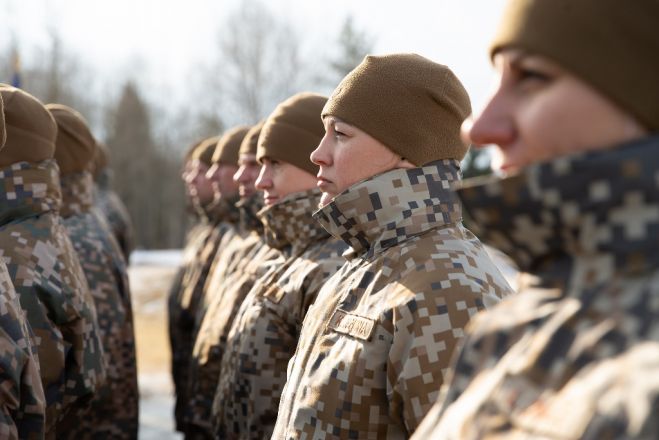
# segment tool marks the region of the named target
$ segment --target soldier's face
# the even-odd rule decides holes
[[[218,163],[214,163],[206,173],[206,177],[211,183],[215,200],[219,200],[223,197],[231,197],[238,193],[238,184],[232,179],[238,168],[237,166],[233,165]]]
[[[462,136],[475,145],[496,144],[500,154],[500,168],[505,171],[513,172],[524,166],[570,154],[609,147],[644,135],[645,131],[632,117],[584,82],[545,57],[527,54],[518,50],[509,49],[501,52],[494,57],[498,80],[497,87],[480,113],[469,119],[462,126]]]
[[[191,183],[191,192],[194,199],[200,206],[204,206],[211,202],[213,198],[213,190],[210,182],[206,177],[206,173],[208,169],[207,165],[199,161],[195,161],[189,178]]]
[[[336,196],[354,184],[375,175],[401,166],[402,159],[383,144],[362,130],[335,117],[329,116],[324,118],[325,134],[318,147],[310,156],[312,162],[320,166],[317,178],[317,185],[323,193],[321,198],[320,207],[325,206]]]
[[[271,206],[278,202],[289,194],[310,190],[316,186],[316,177],[309,173],[289,163],[267,158],[262,159],[262,166],[255,185],[257,189],[263,191],[264,201],[267,206]]]
[[[256,192],[255,183],[260,171],[261,165],[257,162],[255,154],[241,154],[239,158],[238,169],[233,177],[234,181],[238,184],[238,188],[239,194],[242,199],[248,198]]]

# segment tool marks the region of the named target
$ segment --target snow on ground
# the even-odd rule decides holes
[[[137,251],[132,254],[129,274],[134,312],[140,394],[140,423],[139,440],[179,440],[183,437],[174,431],[173,410],[173,387],[170,374],[170,355],[167,328],[167,297],[170,286],[180,261],[181,251],[177,250],[165,251]]]

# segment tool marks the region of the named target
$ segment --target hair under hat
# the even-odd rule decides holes
[[[311,162],[310,155],[323,138],[325,131],[320,115],[324,105],[327,101],[327,97],[312,93],[299,93],[279,104],[265,122],[258,140],[256,157],[259,162],[265,157],[283,161],[291,164],[315,176],[319,167]]]
[[[46,107],[54,117],[58,128],[56,140],[56,146],[54,156],[59,166],[61,175],[79,172],[91,169],[93,160],[96,153],[97,146],[96,141],[91,132],[86,121],[80,113],[67,106],[59,104],[47,104]]]
[[[6,84],[0,84],[0,95],[4,103],[6,142],[4,147],[0,152],[0,166],[5,167],[15,163],[24,161],[36,163],[53,157],[55,150],[55,142],[57,135],[57,125],[52,115],[38,99],[24,91]]]
[[[393,54],[384,56],[368,56],[342,80],[329,99],[322,112],[322,116],[335,116],[364,131],[404,158],[418,166],[440,159],[462,159],[468,150],[468,145],[460,137],[461,124],[471,112],[470,98],[462,84],[449,68],[415,54]]]
[[[644,125],[654,131],[659,130],[659,83],[656,76],[659,71],[659,2],[655,0],[637,0],[633,1],[613,0],[509,0],[490,50],[492,56],[502,49],[513,47],[548,57],[601,92],[615,103],[632,114]]]

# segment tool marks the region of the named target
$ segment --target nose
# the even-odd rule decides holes
[[[310,161],[319,166],[327,166],[331,165],[331,156],[329,153],[329,145],[328,133],[326,133],[315,150],[310,154]]]
[[[262,191],[272,188],[272,180],[270,176],[270,167],[267,165],[263,165],[260,170],[257,178],[255,182],[255,188]]]
[[[490,99],[480,113],[465,120],[461,128],[461,134],[464,140],[478,146],[483,146],[491,144],[504,148],[515,140],[516,134],[511,101],[497,92]]]
[[[215,176],[219,168],[218,164],[213,164],[208,170],[206,173],[206,178],[210,180],[212,180]]]
[[[239,183],[241,183],[242,182],[245,175],[246,167],[244,166],[240,166],[233,176],[233,178],[234,182]]]

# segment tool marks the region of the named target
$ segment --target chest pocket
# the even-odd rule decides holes
[[[371,340],[372,337],[376,328],[376,320],[347,312],[341,309],[337,309],[333,314],[327,325],[327,330],[350,336],[360,340],[367,341]]]

